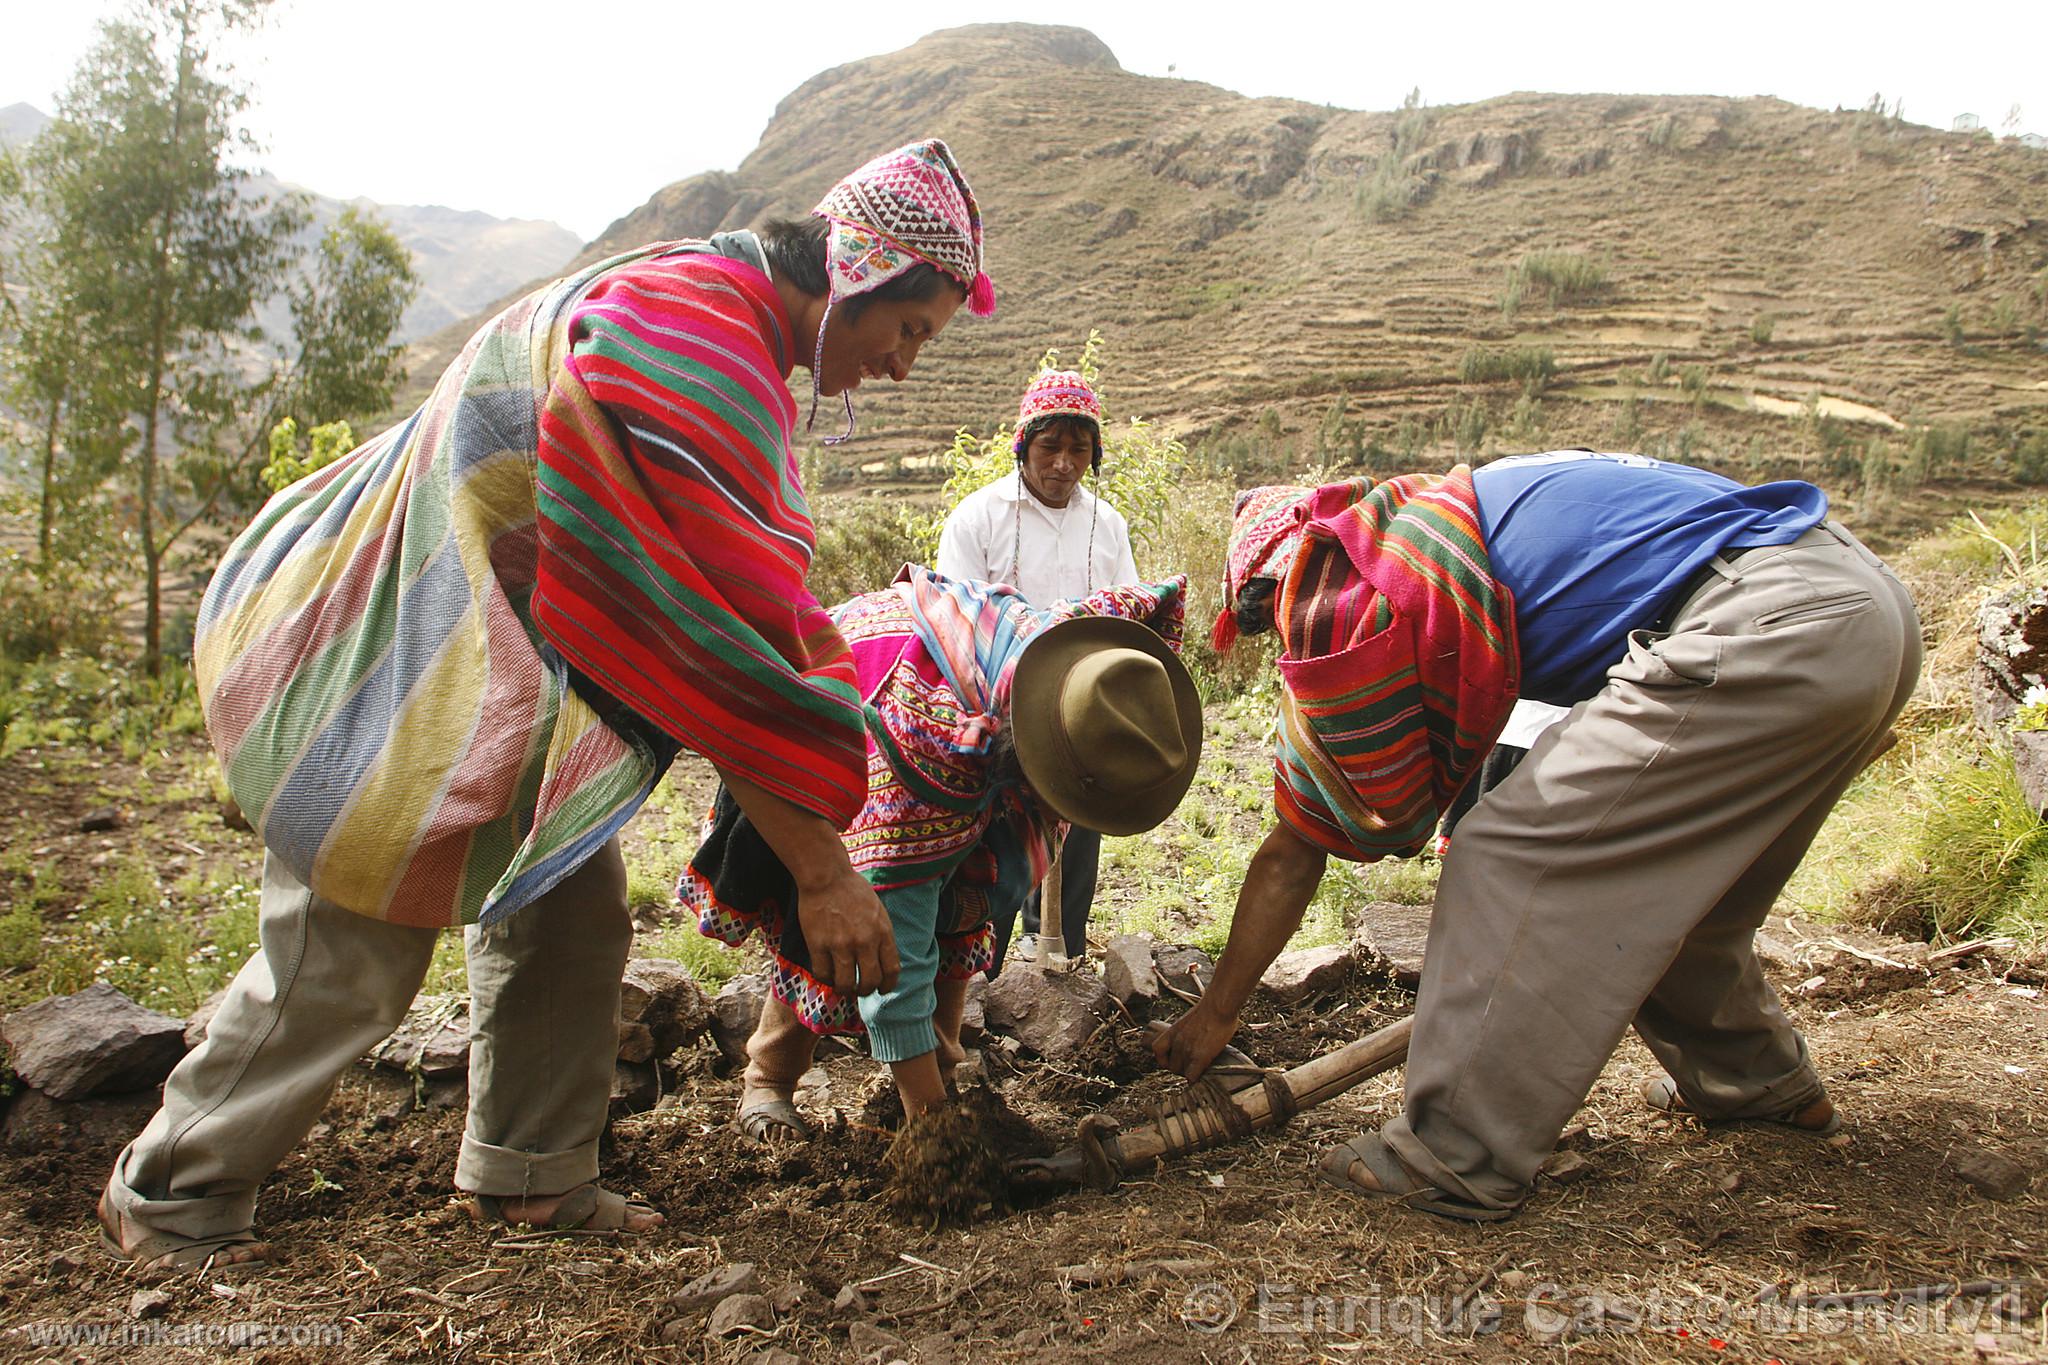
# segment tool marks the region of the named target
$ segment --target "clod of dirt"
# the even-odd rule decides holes
[[[930,1225],[967,1224],[1008,1208],[1004,1167],[988,1129],[986,1108],[971,1096],[959,1103],[946,1105],[910,1118],[897,1133],[884,1160],[888,1175],[884,1191],[885,1206],[902,1221]]]

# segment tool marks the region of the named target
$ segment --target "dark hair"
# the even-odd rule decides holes
[[[756,231],[772,269],[805,294],[816,297],[828,294],[827,241],[831,225],[828,219],[812,216],[802,219],[771,218]],[[856,321],[869,304],[878,301],[925,301],[936,297],[948,286],[966,296],[965,287],[929,263],[922,262],[871,291],[849,297],[842,302],[848,322]]]
[[[1024,459],[1032,439],[1044,432],[1054,432],[1071,436],[1087,435],[1092,445],[1091,469],[1099,472],[1103,449],[1099,424],[1075,414],[1060,413],[1035,418],[1026,424],[1016,437],[1016,456],[1020,463]]]

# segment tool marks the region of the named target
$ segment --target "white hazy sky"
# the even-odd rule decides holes
[[[278,0],[263,31],[236,49],[237,71],[256,88],[249,125],[266,146],[265,168],[323,194],[556,220],[588,239],[674,178],[735,166],[755,144],[776,103],[803,80],[830,66],[900,48],[933,29],[975,22],[1022,20],[1079,25],[1101,36],[1128,70],[1356,109],[1392,109],[1413,86],[1432,104],[1473,101],[1512,91],[1767,94],[1818,107],[1861,107],[1874,92],[1903,100],[1907,119],[1942,127],[1966,110],[1997,131],[2018,104],[2021,130],[2048,133],[2048,2],[2035,0],[1852,4],[1738,0],[1680,6],[1651,0],[1522,0],[1518,3],[1284,3],[1258,7],[1173,1],[1084,5],[965,0],[949,6],[826,5],[800,0],[734,5],[662,0]],[[0,106],[22,100],[49,112],[100,19],[122,12],[118,0],[0,0]]]

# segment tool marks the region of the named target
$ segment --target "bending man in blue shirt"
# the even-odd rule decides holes
[[[1281,489],[1244,494],[1231,549],[1225,629],[1279,628],[1287,693],[1275,827],[1249,866],[1226,947],[1206,997],[1155,1044],[1163,1065],[1196,1077],[1229,1039],[1242,1004],[1298,924],[1332,853],[1364,861],[1394,851],[1468,780],[1516,695],[1572,708],[1459,825],[1438,885],[1407,1068],[1404,1113],[1324,1155],[1322,1176],[1348,1190],[1479,1222],[1510,1215],[1627,1028],[1634,1026],[1669,1075],[1644,1087],[1650,1104],[1712,1120],[1760,1119],[1821,1136],[1841,1126],[1804,1044],[1760,972],[1752,938],[1837,799],[1882,745],[1917,680],[1922,646],[1912,601],[1894,575],[1827,515],[1821,490],[1795,481],[1748,488],[1708,472],[1629,455],[1558,452],[1384,485],[1357,500],[1378,517],[1345,521],[1343,490],[1304,491],[1295,516]],[[1419,720],[1364,714],[1427,669],[1452,678],[1412,707],[1429,737],[1397,752],[1378,736]],[[1296,713],[1314,716],[1316,734],[1290,723]]]

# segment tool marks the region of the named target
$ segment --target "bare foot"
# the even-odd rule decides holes
[[[146,1260],[130,1260],[135,1274],[154,1277],[199,1270],[218,1271],[233,1267],[267,1262],[271,1257],[270,1244],[260,1241],[217,1244],[202,1244],[170,1251]]]
[[[549,1227],[566,1197],[576,1192],[572,1190],[561,1194],[519,1197],[499,1196],[497,1202],[507,1222]],[[648,1231],[664,1223],[663,1215],[647,1205],[629,1200],[625,1202],[618,1230],[635,1233]]]
[[[102,1232],[102,1242],[110,1254],[127,1263],[131,1274],[151,1279],[189,1271],[218,1270],[264,1263],[272,1258],[269,1244],[249,1236],[195,1240],[147,1255],[144,1250],[162,1246],[172,1238],[154,1236],[115,1211],[103,1194],[97,1210]]]

